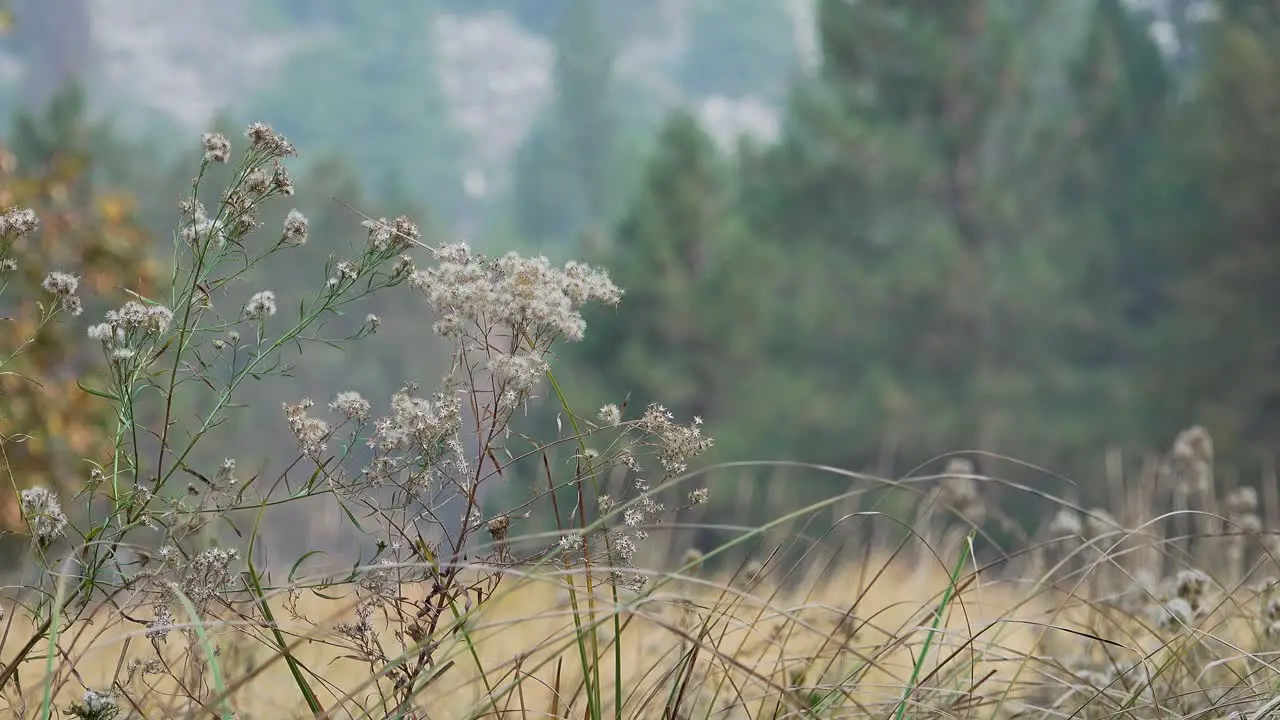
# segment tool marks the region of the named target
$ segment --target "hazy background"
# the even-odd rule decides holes
[[[488,253],[514,249],[605,265],[628,293],[618,311],[592,309],[585,343],[564,348],[555,367],[581,413],[630,395],[631,411],[660,400],[680,416],[702,415],[717,444],[710,461],[790,458],[892,476],[940,469],[942,453],[971,450],[1002,454],[1066,476],[982,458],[980,469],[1085,501],[1100,498],[1122,452],[1130,472],[1187,425],[1202,423],[1213,435],[1227,482],[1255,482],[1274,462],[1280,423],[1280,3],[1274,0],[373,0],[10,0],[10,28],[0,41],[0,104],[9,123],[4,143],[27,169],[69,152],[85,160],[92,191],[130,198],[129,215],[165,252],[179,199],[199,161],[198,133],[216,127],[237,138],[249,120],[268,121],[298,145],[296,205],[311,218],[313,263],[265,277],[283,301],[322,280],[323,256],[360,236],[359,220],[330,195],[373,215],[409,213],[437,240],[466,238]],[[422,303],[405,287],[366,309],[384,316],[383,331],[347,354],[309,352],[293,379],[256,393],[205,461],[233,454],[244,467],[270,467],[293,452],[279,403],[356,388],[379,405],[406,379],[431,387],[445,366]],[[841,481],[764,471],[717,474],[719,498],[753,483],[789,483],[785,500],[800,502],[831,492]],[[777,488],[708,509],[709,516],[776,511]],[[546,408],[533,407],[525,426],[555,427]]]

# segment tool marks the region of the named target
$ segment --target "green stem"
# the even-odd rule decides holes
[[[951,602],[965,558],[965,553],[960,552],[949,578],[949,582],[943,593],[940,603],[935,611],[933,621],[926,637],[922,650],[915,663],[905,692],[895,711],[894,720],[902,720],[906,710],[908,700],[915,690],[921,672],[930,650],[935,635]],[[975,532],[971,530],[967,537],[968,542],[972,542]]]

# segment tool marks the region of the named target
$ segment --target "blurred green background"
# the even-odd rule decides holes
[[[69,152],[87,161],[83,182],[132,199],[131,214],[166,253],[180,198],[198,163],[198,133],[262,119],[298,146],[296,206],[310,217],[314,265],[360,235],[359,219],[332,197],[374,216],[408,213],[437,241],[464,238],[490,254],[514,250],[605,265],[627,293],[618,310],[591,308],[585,342],[563,346],[554,366],[575,408],[589,416],[604,402],[663,403],[682,418],[700,414],[718,443],[708,460],[803,460],[893,477],[942,466],[945,452],[976,451],[1015,458],[1073,479],[1080,499],[1102,498],[1107,454],[1160,452],[1188,424],[1204,424],[1216,441],[1221,471],[1251,483],[1274,461],[1280,434],[1280,6],[1277,0],[390,0],[358,3],[345,0],[10,0],[0,46],[0,107],[7,108],[4,144],[28,173]],[[356,352],[309,353],[292,380],[265,388],[222,439],[245,467],[277,461],[291,450],[279,403],[354,388],[381,404],[407,379],[430,387],[446,367],[446,347],[432,336],[423,303],[406,287],[362,309],[383,316],[383,329]],[[979,468],[1056,493],[1066,486],[1050,473],[983,457]],[[285,299],[323,279],[301,266],[296,275],[274,272],[270,284]],[[795,481],[789,500],[823,497],[846,481],[817,476]],[[770,494],[760,492],[707,513],[765,513]],[[551,428],[555,409],[543,402],[520,423]],[[746,475],[764,483],[788,481],[763,469]]]

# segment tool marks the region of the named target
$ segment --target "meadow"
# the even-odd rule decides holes
[[[69,325],[95,350],[98,373],[81,387],[115,415],[109,449],[78,489],[27,485],[7,472],[24,528],[20,574],[5,590],[0,648],[0,703],[13,717],[636,718],[1220,718],[1263,718],[1279,706],[1274,652],[1280,645],[1275,478],[1229,488],[1214,473],[1213,439],[1194,426],[1133,477],[1115,476],[1108,508],[1084,507],[985,475],[958,456],[938,476],[876,478],[831,468],[790,465],[778,485],[812,474],[840,475],[849,490],[751,527],[700,520],[708,507],[736,502],[716,493],[750,464],[696,467],[711,442],[699,418],[677,418],[660,405],[571,408],[553,368],[554,347],[589,333],[580,311],[586,304],[627,301],[603,269],[511,254],[488,259],[464,243],[427,246],[410,218],[369,218],[347,256],[316,260],[318,281],[306,298],[285,297],[242,280],[262,265],[305,262],[309,219],[293,210],[278,229],[262,227],[257,215],[293,195],[290,141],[257,122],[235,141],[215,132],[203,136],[199,173],[175,229],[167,290],[152,297],[136,292],[101,319],[84,320],[81,277],[48,267],[31,342],[54,325]],[[295,347],[357,343],[380,328],[378,316],[330,324],[357,301],[399,285],[414,290],[455,352],[452,372],[435,387],[408,386],[375,404],[350,387],[284,404],[278,418],[297,444],[278,477],[247,476],[227,457],[211,473],[198,465],[225,419],[252,398],[252,384],[290,373]],[[349,566],[326,565],[319,552],[265,565],[258,536],[265,509],[322,497],[336,504],[373,549]],[[12,207],[0,219],[0,264],[41,263],[27,248],[41,226],[35,212]],[[1033,494],[1048,511],[1033,536],[1021,536],[990,498],[995,490]],[[534,398],[560,406],[557,426],[535,439],[518,423]],[[535,486],[525,501],[497,509],[486,490],[519,478]],[[206,170],[222,163],[234,168],[229,187],[204,188]],[[992,529],[1007,526],[1014,545],[993,541]],[[880,504],[887,488],[908,502]]]

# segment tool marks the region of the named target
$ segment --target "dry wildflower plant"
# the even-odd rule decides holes
[[[511,421],[547,382],[564,402],[548,363],[555,343],[580,339],[586,328],[579,310],[587,303],[617,304],[623,295],[603,271],[571,261],[562,267],[512,253],[489,260],[462,243],[428,247],[409,218],[366,220],[367,236],[347,258],[329,258],[316,290],[303,298],[279,298],[271,288],[255,288],[239,300],[234,293],[254,272],[307,244],[309,220],[294,209],[276,231],[260,227],[262,208],[295,194],[287,162],[296,152],[287,139],[257,122],[246,130],[246,147],[212,211],[200,202],[208,168],[233,162],[232,142],[220,133],[204,134],[201,169],[180,209],[167,297],[132,296],[83,330],[109,371],[108,385],[84,389],[114,408],[117,420],[110,456],[86,459],[92,467],[79,494],[61,498],[47,486],[20,489],[20,508],[30,534],[31,559],[14,599],[24,611],[5,616],[0,692],[17,715],[47,714],[78,685],[82,698],[61,707],[79,717],[168,714],[233,714],[234,679],[223,661],[247,641],[268,648],[287,665],[303,708],[314,714],[389,717],[420,715],[425,689],[446,679],[441,645],[465,634],[469,619],[500,593],[505,579],[533,573],[550,577],[584,605],[579,619],[597,611],[600,590],[637,596],[645,582],[634,561],[649,526],[674,512],[656,499],[710,443],[696,421],[683,426],[659,405],[628,421],[617,406],[604,408],[593,422],[564,410],[575,431],[542,445],[512,431]],[[281,420],[297,441],[297,457],[275,484],[239,477],[232,457],[211,473],[191,464],[255,381],[287,373],[286,349],[311,343],[351,343],[375,331],[380,321],[371,315],[355,333],[330,338],[325,321],[366,297],[405,284],[422,295],[439,335],[454,346],[453,371],[431,392],[406,384],[381,412],[356,389],[339,391],[321,410],[309,397],[284,405]],[[335,496],[357,527],[376,526],[378,554],[340,578],[296,579],[277,587],[259,564],[258,527],[233,533],[240,544],[223,545],[213,528],[242,512],[319,495]],[[567,489],[576,495],[576,507],[553,507],[558,533],[519,537],[534,504],[485,516],[482,488],[509,475],[521,461],[546,466],[544,499]],[[297,661],[291,646],[304,626],[364,668],[347,688]],[[82,312],[79,277],[55,268],[42,285],[48,295],[36,332],[60,318],[72,323]],[[13,270],[15,241],[40,229],[34,212],[14,207],[0,216],[0,269]],[[108,643],[92,619],[110,618],[119,660],[112,676],[89,683],[80,654]],[[325,622],[310,622],[298,608],[307,590],[351,597]],[[570,478],[556,477],[547,458],[554,446],[576,444]],[[604,473],[625,474],[632,489],[613,500],[600,490]],[[656,455],[656,489],[646,473],[646,455]],[[587,448],[587,438],[604,440],[606,453]],[[686,504],[706,503],[706,490],[696,490]]]
[[[989,717],[1259,718],[1279,706],[1280,596],[1272,519],[1280,513],[1274,491],[1216,485],[1209,433],[1193,427],[1136,479],[1120,478],[1113,511],[1056,501],[1037,535],[1025,538],[990,495],[995,483],[958,458],[938,477],[891,483],[843,472],[852,489],[703,551],[679,546],[665,521],[710,500],[687,465],[710,446],[697,417],[682,422],[658,404],[628,415],[625,403],[582,416],[570,409],[550,365],[556,344],[583,337],[583,306],[622,302],[622,292],[597,268],[509,254],[488,259],[462,243],[427,246],[409,218],[370,219],[349,256],[329,259],[308,297],[285,297],[250,282],[256,270],[304,251],[310,229],[306,216],[291,210],[279,228],[260,227],[261,208],[292,196],[291,144],[265,124],[255,124],[214,209],[199,202],[209,167],[233,162],[233,143],[221,134],[204,135],[202,168],[180,210],[167,297],[132,295],[102,318],[83,322],[80,279],[66,268],[50,268],[37,331],[56,321],[79,323],[109,372],[106,386],[85,388],[116,411],[112,454],[92,459],[80,493],[60,498],[54,487],[24,487],[8,472],[29,535],[30,561],[8,599],[0,635],[0,696],[16,717],[348,717],[353,718],[586,717],[590,718]],[[283,404],[278,420],[292,435],[296,450],[277,480],[244,476],[234,457],[200,468],[216,433],[256,381],[287,374],[289,347],[356,342],[379,329],[376,315],[345,336],[331,337],[327,320],[365,298],[400,286],[421,295],[439,336],[453,348],[451,372],[432,389],[407,383],[383,403],[352,388]],[[264,566],[258,521],[264,508],[323,495],[338,501],[353,526],[377,544],[374,556],[330,575],[302,573],[309,552],[286,569]],[[12,208],[0,216],[0,293],[19,238],[40,231],[34,213]],[[534,398],[561,407],[555,437],[545,442],[516,428]],[[899,521],[862,502],[886,485],[921,497],[913,516]],[[991,560],[978,550],[981,528],[1005,528],[1026,547]],[[486,489],[536,477],[523,503],[497,511]],[[644,549],[658,556],[663,541],[684,558],[675,571],[646,568]],[[810,534],[819,517],[837,517],[829,532]]]

